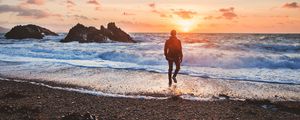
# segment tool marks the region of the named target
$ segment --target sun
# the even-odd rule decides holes
[[[184,32],[189,32],[190,30],[190,28],[188,27],[183,27],[182,30]]]
[[[182,20],[178,20],[176,23],[181,31],[184,32],[190,32],[193,28],[195,23],[194,20],[190,19],[186,20],[184,19]]]

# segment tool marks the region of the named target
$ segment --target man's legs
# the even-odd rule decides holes
[[[173,61],[172,60],[168,60],[169,68],[168,72],[169,86],[173,85],[172,84],[172,77],[171,79],[172,75],[173,65]]]
[[[176,77],[180,69],[180,61],[179,60],[175,60],[176,69],[175,70],[173,77],[174,82],[177,83]]]

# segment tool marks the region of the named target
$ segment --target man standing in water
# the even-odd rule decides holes
[[[169,65],[168,77],[169,81],[169,88],[172,84],[172,78],[174,81],[174,83],[177,83],[176,77],[180,69],[180,65],[182,61],[183,57],[182,50],[181,42],[176,36],[176,31],[174,30],[172,30],[170,34],[171,34],[170,38],[167,40],[166,40],[164,48],[164,54]],[[176,67],[175,71],[172,77],[173,65],[173,63],[175,63]]]

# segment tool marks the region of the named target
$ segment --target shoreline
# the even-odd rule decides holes
[[[195,96],[192,94],[187,94],[181,93],[180,89],[177,88],[177,84],[170,86],[172,87],[167,87],[168,93],[162,94],[164,93],[139,92],[141,93],[112,93],[98,90],[88,86],[82,86],[70,83],[65,83],[54,81],[50,81],[37,78],[31,79],[33,78],[29,78],[11,77],[3,75],[0,72],[0,81],[11,81],[15,82],[26,83],[40,86],[45,87],[52,89],[62,90],[67,91],[80,93],[85,94],[100,96],[107,97],[126,98],[140,99],[167,99],[174,96],[179,97],[182,99],[196,101],[212,101],[225,100],[223,99],[230,100],[245,101],[245,100],[266,101],[274,102],[279,101],[291,101],[300,102],[298,99],[289,99],[291,100],[283,99],[279,99],[277,100],[265,98],[242,98],[231,96],[230,95],[221,93],[206,97]],[[266,84],[274,85],[276,85],[276,83],[263,83]],[[225,80],[225,82],[236,82],[229,80]],[[276,98],[280,98],[280,96],[275,95],[274,97]],[[293,84],[286,84],[284,85],[289,85],[293,86],[295,85]],[[244,81],[239,81],[242,82],[246,82]],[[214,79],[211,80],[215,81]],[[252,82],[255,83],[257,82]]]
[[[172,97],[168,99],[159,100],[153,99],[140,99],[124,98],[100,96],[69,91],[54,89],[49,88],[24,82],[16,82],[8,80],[8,81],[0,80],[0,117],[6,119],[26,119],[30,118],[35,119],[60,119],[64,116],[71,114],[76,114],[83,115],[87,113],[93,115],[99,119],[292,119],[300,119],[300,101],[280,101],[276,102],[251,100],[241,101],[228,100],[210,101],[198,101],[186,100],[176,97]]]
[[[216,98],[218,99],[224,95],[230,98],[243,100],[248,99],[253,99],[258,100],[263,99],[267,99],[271,101],[300,101],[299,91],[300,91],[299,85],[268,83],[261,83],[248,81],[222,80],[217,79],[196,77],[181,74],[178,76],[179,82],[170,89],[166,83],[167,76],[164,74],[138,70],[113,69],[109,68],[86,68],[74,66],[56,67],[49,69],[47,65],[42,65],[38,67],[35,64],[31,69],[27,66],[21,67],[22,65],[16,68],[13,66],[7,65],[3,66],[3,70],[0,70],[0,77],[4,78],[20,80],[28,82],[33,82],[42,83],[54,86],[80,89],[91,91],[99,91],[105,93],[109,93],[123,95],[129,95],[136,96],[140,95],[144,96],[165,97],[178,94],[188,99],[207,99]]]

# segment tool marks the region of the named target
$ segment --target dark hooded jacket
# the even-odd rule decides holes
[[[182,58],[183,54],[182,55],[182,50],[181,41],[179,39],[178,40],[176,36],[172,36],[167,40],[166,40],[164,48],[164,54],[167,58],[169,60],[176,60]]]

